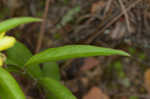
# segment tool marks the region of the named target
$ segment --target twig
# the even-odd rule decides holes
[[[36,48],[35,53],[39,52],[40,48],[41,48],[42,42],[44,35],[46,22],[48,11],[50,0],[46,0],[44,13],[43,17],[43,21],[41,25],[40,30],[38,37]]]
[[[104,16],[105,16],[107,12],[108,12],[110,8],[112,3],[114,0],[109,0],[107,4],[104,12]]]
[[[114,17],[114,19],[109,22],[103,29],[102,27],[102,29],[99,33],[99,30],[95,32],[92,36],[87,39],[84,43],[88,44],[92,42],[97,36],[103,32],[109,27],[116,21],[125,13],[123,12],[121,12],[118,16]],[[126,11],[129,11],[131,9],[141,1],[143,0],[137,0],[127,8],[126,7]],[[101,27],[101,26],[100,25],[100,27]]]
[[[130,26],[129,17],[126,9],[122,1],[123,0],[119,0],[120,5],[124,14],[127,26],[128,32],[130,32],[131,34],[132,30]]]

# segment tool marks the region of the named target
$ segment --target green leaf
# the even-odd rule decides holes
[[[81,9],[80,6],[76,6],[76,7],[71,9],[71,11],[70,9],[68,13],[67,11],[67,14],[63,16],[62,20],[61,20],[60,24],[58,24],[56,25],[57,29],[59,29],[63,26],[64,26],[69,22],[73,21],[74,17],[74,15],[75,15],[80,12]]]
[[[139,99],[139,97],[137,96],[130,96],[129,99]]]
[[[107,48],[99,47],[87,45],[67,45],[69,46],[65,46],[56,48],[50,48],[32,57],[31,58],[26,64],[27,65],[36,63],[37,64],[50,61],[56,61],[68,59],[75,58],[85,57],[92,56],[97,56],[102,55],[106,56],[111,55],[118,55],[129,56],[129,54],[125,52],[120,50],[116,50]]]
[[[18,68],[23,69],[24,69],[25,66],[24,65],[27,61],[32,55],[32,54],[27,47],[22,44],[23,43],[17,42],[16,43],[12,48],[10,48],[6,51],[7,57],[7,64],[10,65],[16,65]],[[42,76],[42,71],[41,71],[39,66],[37,65],[31,65],[27,67],[25,68],[27,68],[27,72],[32,76],[37,78]]]
[[[4,69],[1,67],[0,68],[0,95],[1,99],[25,99],[25,98],[24,94],[14,78]]]
[[[25,74],[19,70],[21,69],[14,65],[8,65],[5,67],[5,71],[6,70],[9,72],[11,72],[19,74]]]
[[[56,80],[60,81],[60,77],[59,66],[56,62],[47,62],[49,63],[45,63],[44,62],[42,71],[44,76],[45,77],[49,77]],[[46,99],[57,99],[55,95],[49,93],[48,90],[45,90],[46,94]]]
[[[43,66],[43,71],[42,69],[43,74],[45,77],[49,77],[55,79],[56,80],[60,80],[60,76],[59,67],[57,63],[55,62],[47,62],[49,63],[45,63]]]
[[[26,17],[20,17],[18,18],[13,18],[0,22],[0,33],[5,32],[18,26],[22,24],[24,24],[34,22],[38,22],[42,20],[38,18]]]
[[[56,99],[75,99],[77,98],[73,95],[72,94],[65,86],[64,88],[64,84],[63,86],[59,81],[46,77],[45,78],[41,78],[40,80],[40,84],[51,94],[54,94],[52,95],[56,97]]]
[[[44,92],[46,93],[46,98],[44,99],[57,99],[56,96],[55,96],[49,92],[48,91]]]
[[[25,63],[26,63],[28,59],[32,56],[32,54],[26,46],[23,46],[25,45],[17,41],[13,47],[8,49],[6,52],[8,61],[7,60],[8,64],[17,64],[17,65],[21,67],[19,68],[23,68]]]

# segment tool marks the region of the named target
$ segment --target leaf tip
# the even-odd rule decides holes
[[[130,57],[131,55],[128,53],[123,51],[122,54],[124,56]]]

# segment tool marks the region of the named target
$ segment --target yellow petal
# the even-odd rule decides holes
[[[0,39],[2,39],[6,33],[7,32],[4,32],[0,33]]]
[[[0,66],[4,65],[3,64],[3,59],[4,58],[0,57]]]
[[[11,47],[15,44],[16,40],[14,37],[8,36],[6,36],[1,39],[0,40],[0,51],[6,50],[7,49]]]

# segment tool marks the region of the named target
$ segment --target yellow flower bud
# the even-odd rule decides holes
[[[0,66],[4,65],[3,64],[3,59],[4,58],[0,57]]]
[[[15,44],[16,40],[14,37],[8,36],[4,36],[4,37],[0,39],[0,51],[2,51],[7,49],[11,47]]]
[[[6,33],[4,32],[2,33],[0,33],[0,39],[2,39]]]

